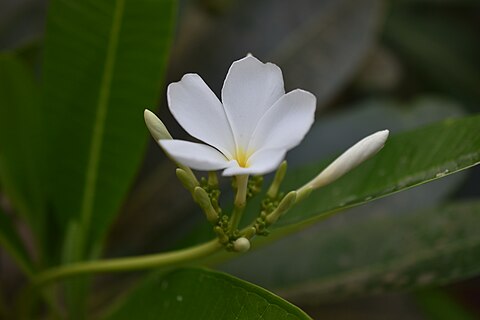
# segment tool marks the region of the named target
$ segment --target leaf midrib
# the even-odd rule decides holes
[[[115,66],[116,54],[122,20],[125,4],[125,0],[117,0],[115,3],[114,14],[110,31],[106,57],[97,104],[97,108],[90,147],[89,154],[86,177],[83,193],[80,217],[84,232],[88,234],[90,228],[91,218],[93,211],[100,158],[106,121],[108,111],[112,80]]]

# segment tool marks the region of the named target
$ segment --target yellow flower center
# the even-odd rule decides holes
[[[247,168],[248,166],[248,161],[250,154],[245,151],[245,150],[238,148],[236,154],[236,160],[240,167]]]

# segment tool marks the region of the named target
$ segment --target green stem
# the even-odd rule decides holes
[[[236,176],[237,182],[237,190],[234,202],[234,207],[231,218],[230,217],[229,230],[230,232],[234,232],[237,227],[238,227],[246,205],[246,199],[248,183],[248,175],[240,175]]]
[[[47,270],[37,275],[32,283],[36,286],[41,286],[53,281],[76,275],[91,273],[118,272],[169,266],[175,264],[189,262],[198,258],[204,257],[214,253],[222,249],[222,245],[216,239],[205,243],[185,249],[170,252],[148,255],[137,257],[121,258],[105,260],[74,263]]]

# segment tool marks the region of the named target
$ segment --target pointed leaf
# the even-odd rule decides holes
[[[0,184],[15,210],[29,224],[37,238],[37,245],[43,244],[42,237],[44,220],[43,209],[43,191],[42,180],[43,168],[42,153],[43,149],[42,140],[42,130],[41,125],[42,117],[38,107],[38,89],[31,73],[21,61],[14,56],[5,53],[0,55]]]
[[[348,219],[335,219],[325,225],[317,225],[297,235],[292,236],[229,263],[223,269],[243,278],[256,282],[295,301],[309,302],[342,299],[347,297],[392,291],[442,285],[469,278],[480,274],[480,234],[477,229],[480,224],[480,200],[459,202],[424,211],[372,215],[365,219],[361,216],[347,214]]]
[[[44,111],[47,117],[49,146],[47,150],[51,180],[49,188],[55,213],[61,227],[60,231],[68,229],[70,221],[79,221],[84,232],[95,242],[101,239],[118,210],[135,174],[143,154],[147,135],[143,119],[143,110],[155,104],[164,72],[168,48],[170,41],[174,11],[174,0],[144,0],[84,1],[52,0],[50,6],[47,20],[44,74]]]
[[[126,319],[196,319],[200,320],[205,319],[246,319],[251,320],[256,319],[273,320],[292,319],[312,319],[295,306],[262,288],[226,274],[203,269],[180,269],[166,275],[147,278],[141,286],[130,294],[126,299],[107,319],[115,320]]]

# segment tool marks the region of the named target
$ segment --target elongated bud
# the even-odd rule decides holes
[[[219,226],[215,226],[214,228],[214,232],[217,234],[218,240],[219,238],[220,243],[225,244],[229,242],[229,238],[228,237],[225,233],[223,229]]]
[[[204,212],[206,216],[208,221],[214,223],[218,220],[218,215],[212,205],[209,197],[207,193],[203,188],[199,187],[195,187],[194,192],[194,197],[196,202],[197,202]]]
[[[144,112],[144,117],[146,125],[152,136],[158,143],[159,140],[168,139],[172,139],[172,137],[163,123],[155,114],[147,109],[145,109]]]
[[[163,123],[155,114],[147,109],[144,109],[144,117],[146,125],[155,141],[159,142],[161,140],[171,140],[172,137]],[[198,185],[198,181],[195,176],[191,169],[183,165],[178,163],[173,159],[172,160],[185,172],[189,179],[194,181],[196,186]],[[183,180],[179,177],[177,171],[177,175],[186,188],[192,192],[193,188],[188,188],[185,184]]]
[[[324,186],[336,180],[375,154],[382,149],[389,135],[389,130],[382,130],[384,131],[379,131],[361,140],[347,150],[335,160],[315,178],[306,185],[314,189]]]
[[[247,252],[250,248],[250,242],[247,238],[243,237],[241,237],[234,241],[233,246],[234,250],[238,252]]]
[[[194,189],[199,185],[198,182],[194,176],[190,173],[186,171],[182,168],[177,168],[176,171],[176,175],[184,187],[188,190],[193,193]]]
[[[266,217],[265,221],[269,225],[273,224],[295,204],[297,193],[296,191],[290,191],[280,202],[280,203],[276,209]]]
[[[287,162],[283,161],[276,171],[274,179],[272,183],[267,192],[267,196],[271,198],[275,198],[277,194],[281,184],[285,176],[287,168]]]

